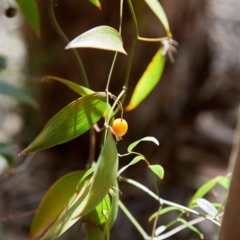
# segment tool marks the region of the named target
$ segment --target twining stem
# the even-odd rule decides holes
[[[138,26],[136,17],[134,11],[131,1],[132,0],[127,0],[130,11],[134,26],[134,37],[131,48],[130,52],[129,57],[127,68],[125,79],[124,87],[127,89],[128,87],[129,79],[132,66],[133,58],[136,45],[138,38]]]
[[[107,83],[106,86],[106,90],[104,91],[108,92],[111,78],[114,66],[115,66],[116,59],[118,54],[118,52],[116,52],[114,56],[112,64],[110,70],[108,77]],[[121,36],[122,22],[123,6],[123,0],[121,0],[120,3],[120,14],[119,29],[119,33]]]
[[[69,42],[69,40],[60,27],[57,21],[54,10],[54,0],[50,0],[52,1],[49,1],[48,7],[51,23],[52,21],[52,24],[59,36],[65,44],[68,44]],[[76,60],[76,62],[80,72],[82,78],[85,86],[88,87],[89,87],[89,84],[87,76],[85,70],[84,66],[81,59],[76,50],[77,49],[72,49],[72,51]]]
[[[124,102],[126,97],[126,92],[128,88],[129,80],[132,66],[134,54],[136,46],[138,39],[138,26],[136,17],[134,11],[131,1],[132,0],[127,0],[130,11],[134,26],[134,39],[133,39],[129,55],[127,67],[124,84],[123,89],[124,93],[121,99],[121,104],[123,105]],[[114,116],[117,114],[120,108],[119,107],[114,111],[113,116]]]
[[[156,229],[159,216],[158,214],[157,216],[154,220],[152,231],[152,235],[151,235],[153,239]],[[161,204],[158,210],[158,212],[160,212],[162,208],[162,206]]]
[[[119,102],[123,95],[125,94],[126,90],[127,89],[123,89],[115,100],[109,113],[109,119],[108,120],[110,121],[112,117],[113,111],[115,108],[118,103],[119,105]]]
[[[108,93],[109,91],[110,80],[111,80],[113,69],[114,68],[118,53],[117,51],[114,56],[110,70],[108,77],[108,78],[105,91]]]

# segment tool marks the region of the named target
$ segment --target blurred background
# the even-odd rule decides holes
[[[165,199],[186,205],[196,190],[206,181],[218,175],[225,175],[231,151],[240,97],[239,71],[240,67],[240,24],[240,2],[233,0],[228,1],[214,0],[160,0],[166,12],[174,38],[179,44],[174,64],[167,62],[162,79],[150,96],[135,110],[124,113],[124,117],[129,123],[129,132],[117,146],[120,153],[125,153],[129,144],[146,136],[154,136],[160,143],[159,148],[151,143],[141,143],[137,150],[146,156],[150,164],[161,164],[165,170],[165,178],[158,182],[160,196]],[[38,0],[41,17],[41,37],[37,38],[18,10],[15,17],[6,17],[6,9],[17,6],[12,0],[0,1],[0,55],[7,65],[0,72],[0,80],[11,84],[31,94],[38,101],[39,107],[34,107],[22,104],[4,95],[0,95],[0,142],[10,144],[10,149],[14,156],[13,170],[6,174],[7,164],[0,158],[0,240],[27,239],[33,215],[20,218],[10,217],[30,212],[36,209],[45,192],[58,178],[71,171],[85,168],[88,156],[89,134],[85,134],[72,141],[26,157],[18,157],[17,154],[33,140],[50,118],[70,102],[79,96],[58,82],[42,82],[42,78],[47,75],[58,76],[83,85],[83,83],[72,53],[64,50],[65,46],[51,25],[47,9],[47,1]],[[101,0],[102,7],[101,11],[87,1],[77,1],[55,0],[55,11],[57,20],[70,40],[84,32],[98,25],[107,25],[118,29],[119,19],[119,1]],[[91,87],[95,91],[104,91],[114,53],[105,51],[90,49],[79,50],[84,63]],[[157,203],[140,190],[120,182],[121,199],[146,230],[150,233],[153,225],[148,222],[148,217],[159,208]],[[138,42],[131,73],[126,103],[128,103],[135,85],[160,45],[155,43]],[[139,34],[143,37],[163,37],[165,31],[144,1],[132,0],[139,26]],[[111,239],[118,240],[143,239],[120,210],[111,234]],[[144,163],[139,163],[126,171],[123,175],[138,181],[155,191],[152,176]],[[120,54],[113,72],[110,92],[116,95],[121,91],[126,71],[127,57]],[[133,38],[133,25],[128,7],[125,2],[122,34],[125,50],[129,52]],[[218,229],[211,223],[205,222],[198,225],[207,240],[217,239]],[[195,233],[185,230],[168,239],[189,240],[200,239]],[[172,213],[158,220],[160,225],[166,224],[176,216]],[[58,239],[73,239],[74,228]],[[120,166],[126,165],[131,159],[123,157],[120,161]],[[219,195],[209,194],[209,200],[217,202]],[[101,137],[99,133],[96,141],[100,143]]]

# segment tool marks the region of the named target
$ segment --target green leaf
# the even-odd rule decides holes
[[[189,202],[188,206],[191,207],[194,205],[196,199],[201,198],[211,190],[219,181],[220,180],[222,179],[222,176],[218,176],[218,177],[212,179],[208,181],[199,188],[193,196]]]
[[[78,192],[70,199],[65,208],[57,219],[43,236],[41,240],[55,239],[63,233],[73,225],[80,218],[87,215],[89,213],[99,204],[108,193],[115,180],[117,175],[118,161],[117,151],[115,142],[112,135],[110,131],[108,131],[107,137],[100,155],[97,162],[97,167],[94,173],[92,178],[88,181],[85,184]]]
[[[209,215],[213,217],[214,217],[218,214],[218,210],[208,201],[206,199],[200,198],[198,199],[195,200],[195,201],[200,208]]]
[[[118,206],[119,198],[119,187],[118,183],[117,178],[116,178],[113,183],[113,187],[110,192],[110,193],[112,197],[111,214],[109,220],[110,224],[110,228],[113,225],[117,217],[118,211],[119,204]]]
[[[185,211],[177,207],[169,206],[171,207],[166,207],[162,209],[161,209],[158,211],[154,213],[149,217],[149,221],[150,221],[157,217],[157,216],[165,214],[171,211],[177,210],[176,211],[184,212]]]
[[[40,36],[40,17],[38,8],[36,0],[16,0],[17,3],[23,14],[32,27],[35,32],[37,36]]]
[[[14,161],[14,157],[12,152],[10,151],[9,146],[8,144],[4,143],[0,143],[0,155],[2,155],[6,160],[10,166],[12,165]]]
[[[48,76],[44,78],[44,81],[53,80],[63,83],[65,85],[78,94],[82,96],[84,96],[94,93],[94,91],[90,89],[75,83],[65,79],[57,77],[52,76]]]
[[[93,173],[96,169],[97,165],[95,163],[95,165],[88,169],[85,173],[81,179],[80,184],[84,184],[82,183],[85,182],[88,177],[89,179],[89,176],[93,174]]]
[[[162,49],[159,49],[155,55],[145,71],[138,82],[131,97],[131,98],[130,102],[126,108],[127,111],[133,110],[135,108],[148,96],[158,83],[160,80],[165,64],[165,58],[162,54]]]
[[[195,227],[194,226],[189,224],[185,219],[179,218],[177,220],[182,223],[186,226],[187,226],[187,228],[191,230],[197,234],[199,235],[200,239],[204,239],[203,233]]]
[[[118,158],[116,144],[113,138],[111,131],[108,131],[107,138],[100,156],[97,162],[97,167],[95,172],[94,172],[90,195],[84,211],[82,212],[86,211],[89,212],[89,209],[93,209],[102,199],[108,192],[113,183],[117,176],[118,164]]]
[[[171,38],[172,36],[171,32],[170,31],[168,20],[164,10],[158,0],[145,0],[145,1],[157,17],[160,21],[165,29],[165,30],[167,34],[167,36]]]
[[[106,109],[106,94],[100,92],[85,96],[74,101],[65,107],[52,118],[43,129],[30,145],[19,154],[22,155],[28,154],[32,152],[37,151],[51,147],[71,140],[79,136],[91,128],[103,115]]]
[[[67,45],[65,49],[78,48],[94,48],[107,50],[119,52],[126,54],[125,49],[124,51],[122,39],[119,33],[114,29],[108,26],[100,26],[95,28],[94,28],[82,34],[73,40]]]
[[[152,172],[153,172],[161,179],[163,179],[164,175],[164,170],[162,166],[158,165],[149,165],[148,167],[150,168]]]
[[[132,152],[133,148],[137,146],[141,141],[151,141],[155,143],[157,145],[159,145],[159,143],[157,139],[153,137],[145,137],[141,139],[137,141],[136,141],[129,145],[127,150],[130,154]]]
[[[62,83],[67,86],[72,90],[78,94],[82,96],[85,96],[90,94],[95,93],[94,91],[90,89],[80,85],[72,82],[68,80],[57,77],[52,76],[48,76],[43,79],[47,81],[50,80],[54,80]],[[105,110],[109,113],[111,109],[111,105],[109,103],[107,106],[107,110]],[[104,112],[104,117],[106,117],[106,115]]]
[[[84,227],[84,240],[104,239],[104,235],[106,234],[105,229],[105,228],[108,223],[108,218],[111,212],[111,203],[109,195],[107,194],[102,201],[98,204],[96,208],[89,213],[84,218],[83,229]]]
[[[43,198],[38,208],[33,220],[30,232],[30,240],[39,239],[40,236],[46,232],[51,225],[57,218],[65,207],[67,203],[72,196],[72,195],[76,193],[76,189],[80,187],[79,185],[79,181],[82,177],[85,171],[75,171],[77,172],[72,172],[64,176],[55,182],[47,192]]]
[[[8,84],[9,83],[1,82],[0,80],[0,94],[3,94],[8,96],[11,97],[15,98],[17,100],[35,107],[38,106],[38,105],[34,99],[29,95],[25,92],[13,86]]]
[[[124,171],[130,166],[135,164],[141,160],[144,160],[144,157],[142,156],[136,156],[130,163],[123,167],[119,170],[118,175],[119,175]]]
[[[118,204],[119,196],[117,180],[115,180],[114,187],[111,199],[110,200],[109,194],[107,194],[94,210],[87,214],[87,215],[84,219],[84,240],[104,239],[104,236],[108,236],[110,233],[110,229],[114,223],[117,215],[118,209]]]
[[[89,0],[90,2],[94,4],[97,8],[101,9],[101,4],[99,0]]]

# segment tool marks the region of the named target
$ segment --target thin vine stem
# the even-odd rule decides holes
[[[108,78],[106,86],[106,91],[105,89],[107,96],[107,107],[109,103],[109,87],[112,76],[113,69],[115,65],[117,59],[118,53],[117,51],[114,56],[113,60],[108,77]],[[119,23],[119,33],[121,36],[122,28],[122,23],[123,7],[123,0],[121,0],[120,2],[120,6]],[[111,120],[111,115],[113,110],[112,109],[114,109],[114,107],[112,107],[111,111],[111,112],[108,117],[108,118],[105,119],[105,126],[109,126],[108,125]],[[107,131],[105,131],[104,142],[105,140],[107,135]]]
[[[69,40],[60,27],[57,21],[54,10],[54,0],[50,0],[48,6],[49,13],[52,24],[59,36],[65,44],[68,44],[69,42]],[[76,60],[76,62],[80,72],[82,78],[85,86],[89,88],[89,83],[85,70],[84,66],[80,57],[76,49],[72,49],[72,51]]]
[[[128,86],[129,80],[132,66],[133,58],[137,41],[138,39],[138,26],[136,17],[134,11],[131,1],[132,0],[127,0],[129,8],[133,22],[134,26],[134,37],[131,48],[129,56],[128,64],[126,74],[124,86],[127,90]]]
[[[124,213],[136,228],[142,236],[144,239],[148,239],[149,237],[147,233],[145,231],[133,216],[130,212],[120,200],[119,199],[118,204],[119,206]]]
[[[170,39],[168,37],[156,38],[146,38],[138,36],[138,40],[148,42],[161,42],[165,40],[166,40]]]
[[[108,77],[107,83],[106,86],[106,90],[104,91],[108,92],[109,91],[109,87],[112,75],[113,69],[115,65],[116,60],[118,55],[118,52],[116,52],[113,59],[110,70]],[[120,3],[120,12],[119,16],[120,14],[119,27],[119,33],[121,36],[122,23],[123,7],[123,0],[121,0]]]
[[[112,75],[113,69],[115,65],[116,60],[118,55],[118,52],[116,52],[114,56],[110,70],[108,77],[108,78],[105,91],[108,92],[109,92],[109,87]]]
[[[172,236],[178,232],[184,229],[189,227],[190,226],[194,225],[203,221],[206,220],[204,217],[199,217],[197,218],[192,220],[188,222],[187,221],[187,225],[185,224],[183,224],[163,234],[157,237],[156,237],[149,239],[146,240],[162,240],[170,237],[171,236]]]
[[[133,60],[135,50],[138,39],[138,26],[136,17],[134,11],[131,1],[132,0],[127,0],[131,15],[133,21],[134,29],[134,39],[133,39],[130,51],[128,60],[127,67],[124,84],[123,89],[125,92],[122,97],[121,102],[122,106],[124,102],[126,97],[126,90],[127,92],[130,76]],[[118,108],[114,111],[113,116],[114,116],[117,114],[120,108]]]
[[[194,225],[203,221],[206,220],[205,217],[202,216],[187,222],[187,225],[185,224],[180,225],[173,229],[157,237],[149,236],[146,232],[134,217],[121,201],[119,199],[118,204],[119,206],[124,213],[136,228],[138,231],[142,236],[144,240],[162,240],[168,238],[173,235],[182,230],[189,227],[190,226]]]

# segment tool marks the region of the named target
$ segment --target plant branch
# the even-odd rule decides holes
[[[203,217],[198,217],[200,218],[197,218],[193,220],[189,221],[187,225],[185,224],[183,224],[173,229],[168,232],[157,237],[155,237],[152,239],[147,239],[150,240],[162,240],[167,238],[188,227],[196,224],[205,220],[207,220]]]
[[[165,204],[169,206],[173,206],[183,210],[186,212],[188,212],[198,216],[202,216],[200,213],[192,209],[179,204],[168,201],[158,197],[158,196],[146,187],[143,185],[135,181],[136,180],[129,179],[122,177],[122,180],[137,187],[143,191],[147,193],[152,197],[158,201],[159,201],[161,205]],[[216,220],[215,219],[208,216],[203,216],[206,219],[214,223],[219,226],[220,226],[220,223]]]
[[[200,217],[195,219],[188,222],[187,221],[187,225],[185,224],[183,224],[173,229],[168,232],[156,237],[149,236],[137,221],[129,211],[120,200],[119,200],[118,204],[121,209],[128,218],[136,228],[145,240],[162,240],[167,238],[171,236],[184,229],[190,227],[188,226],[194,225],[207,219],[204,218],[206,217]]]
[[[140,225],[137,221],[124,205],[120,200],[119,200],[118,204],[121,209],[128,218],[136,228],[142,236],[145,239],[149,239],[149,237],[147,233],[145,231]]]
[[[156,38],[146,38],[138,36],[138,40],[142,41],[151,42],[162,42],[162,41],[170,39],[168,37]]]
[[[134,53],[136,45],[138,38],[138,26],[136,18],[133,7],[131,1],[132,0],[127,0],[130,11],[134,26],[134,37],[131,48],[129,56],[128,64],[126,74],[124,87],[127,89],[128,87],[129,79],[132,65]]]

